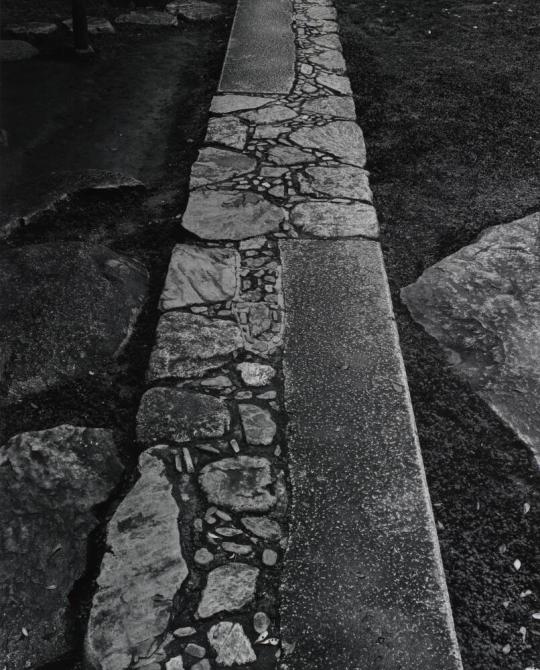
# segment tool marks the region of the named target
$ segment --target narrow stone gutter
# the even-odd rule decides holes
[[[291,609],[280,605],[284,556],[288,546],[289,497],[287,445],[298,448],[287,427],[286,405],[295,411],[294,426],[302,419],[295,400],[294,371],[283,375],[283,351],[286,326],[281,251],[295,273],[295,245],[355,237],[374,250],[385,323],[392,317],[377,238],[378,225],[370,191],[362,133],[355,121],[355,111],[338,37],[335,11],[329,2],[246,2],[240,0],[219,94],[213,99],[207,137],[192,170],[190,197],[181,227],[194,237],[174,249],[160,303],[161,316],[137,420],[137,440],[143,449],[139,462],[140,477],[116,511],[108,526],[107,545],[87,631],[86,662],[94,670],[121,670],[128,668],[207,670],[247,664],[252,668],[309,667],[305,653],[294,655],[299,636],[281,639],[281,612],[290,618],[285,630],[291,631]],[[414,485],[409,493],[419,501],[405,511],[418,514],[427,537],[422,549],[434,605],[441,613],[435,652],[419,650],[418,659],[444,659],[439,668],[458,670],[461,666],[453,631],[429,506],[396,337],[382,328],[388,338],[408,435],[405,458],[414,464]],[[387,667],[383,657],[358,658],[356,667]],[[294,573],[289,560],[287,598],[294,601]],[[293,491],[298,508],[298,457],[294,453]],[[338,652],[331,664],[321,656],[317,667],[342,667]],[[275,55],[270,77],[261,77],[268,54]],[[302,520],[293,508],[293,523],[300,529]]]

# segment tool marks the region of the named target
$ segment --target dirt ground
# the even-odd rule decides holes
[[[539,150],[539,17],[537,0],[487,2],[378,0],[337,0],[340,27],[360,123],[366,137],[368,162],[382,229],[383,245],[447,577],[464,665],[467,670],[521,670],[540,666],[540,628],[531,613],[539,611],[538,514],[538,477],[529,452],[472,392],[452,375],[437,344],[414,323],[399,298],[399,289],[415,280],[424,269],[470,242],[487,226],[508,222],[540,209]],[[516,558],[523,564],[518,572],[512,565]]]

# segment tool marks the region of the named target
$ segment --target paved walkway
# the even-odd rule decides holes
[[[145,448],[139,460],[140,477],[112,518],[87,634],[86,655],[90,667],[108,670],[130,668],[205,669],[241,665],[264,670],[281,662],[283,670],[369,670],[377,668],[457,670],[461,668],[382,259],[365,162],[365,150],[341,53],[335,11],[329,2],[240,1],[218,94],[213,100],[206,141],[192,170],[190,199],[181,224],[188,238],[174,250],[160,305],[162,312],[137,421],[137,440]]]

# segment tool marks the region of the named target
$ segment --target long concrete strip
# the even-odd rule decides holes
[[[460,670],[461,666],[386,281],[365,161],[365,152],[339,42],[335,11],[326,0],[289,0],[240,1],[218,95],[214,96],[205,142],[192,169],[189,202],[181,220],[185,241],[174,249],[160,302],[161,316],[137,419],[140,476],[111,518],[86,637],[86,664],[96,670],[159,669],[201,670],[249,664],[254,670],[267,670],[282,662],[283,670]]]

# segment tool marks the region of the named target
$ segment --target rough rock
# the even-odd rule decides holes
[[[256,656],[251,645],[249,640],[245,634],[241,624],[225,621],[223,621],[211,627],[208,636],[209,642],[217,653],[216,662],[220,665],[227,667],[235,665],[242,665],[256,661]]]
[[[335,49],[341,51],[342,46],[338,35],[334,33],[312,37],[310,41],[315,44],[322,47],[330,49]]]
[[[151,654],[155,641],[167,628],[172,607],[172,599],[188,575],[188,568],[182,555],[178,524],[179,509],[160,454],[167,456],[168,450],[162,446],[142,452],[139,461],[140,478],[117,509],[108,525],[106,543],[108,550],[104,556],[97,581],[98,589],[93,599],[85,645],[85,661],[94,670],[123,670],[129,666],[133,655],[146,656]]]
[[[177,17],[168,12],[163,12],[150,9],[142,11],[132,11],[128,13],[120,15],[115,19],[115,23],[125,23],[142,25],[163,26],[177,26],[178,22]]]
[[[268,161],[281,166],[305,163],[312,163],[316,160],[314,155],[295,147],[289,146],[279,145],[270,148],[267,153],[267,157]]]
[[[294,118],[297,116],[297,112],[293,109],[284,105],[276,104],[264,107],[260,109],[240,113],[240,116],[250,122],[256,124],[268,124],[286,121]]]
[[[335,8],[328,6],[313,6],[315,7],[310,7],[306,10],[306,14],[308,18],[313,20],[328,21],[336,21],[337,15]]]
[[[254,614],[253,621],[253,627],[255,631],[259,634],[266,632],[270,626],[271,622],[269,618],[266,613],[260,611]]]
[[[352,97],[334,96],[324,96],[307,100],[302,107],[303,113],[309,113],[332,116],[354,120],[356,117],[354,102]]]
[[[141,265],[102,246],[87,246],[75,241],[53,244],[36,244],[0,251],[0,387],[6,387],[8,396],[16,398],[43,391],[67,380],[73,380],[104,369],[115,359],[127,344],[146,296],[148,279],[147,272]]]
[[[454,372],[467,380],[478,395],[483,398],[509,427],[540,456],[540,326],[540,212],[516,221],[488,228],[474,243],[465,247],[426,270],[416,282],[402,289],[401,296],[413,316],[443,347]]]
[[[327,70],[342,74],[346,72],[346,66],[345,61],[341,53],[337,50],[331,49],[311,56],[310,61],[315,65],[317,65]]]
[[[202,659],[206,654],[206,649],[200,645],[194,643],[190,643],[186,646],[185,653],[195,658]]]
[[[194,559],[197,564],[205,566],[210,564],[214,560],[214,556],[207,548],[201,548],[196,551],[194,555]]]
[[[173,658],[172,658],[167,662],[165,666],[166,670],[184,670],[184,666],[182,658],[182,656],[177,656]]]
[[[224,145],[233,149],[243,150],[246,144],[248,129],[247,125],[235,116],[224,116],[226,117],[211,118],[208,124],[205,142]]]
[[[94,191],[111,191],[127,189],[141,190],[145,185],[139,180],[129,176],[104,170],[89,169],[80,172],[62,171],[51,173],[39,179],[35,179],[24,185],[24,200],[12,200],[4,198],[0,215],[0,239],[6,236],[18,227],[32,223],[45,213],[55,211],[60,204],[67,202],[76,194]]]
[[[181,1],[171,2],[166,5],[166,10],[173,15],[178,16],[188,21],[198,22],[203,21],[210,21],[222,17],[224,13],[223,9],[218,3],[206,2],[203,0],[191,0],[189,1]]]
[[[202,239],[213,240],[238,240],[270,233],[278,231],[285,218],[285,213],[283,209],[272,204],[256,193],[241,193],[200,190],[192,192],[184,215],[182,224],[185,229],[193,233]]]
[[[192,167],[190,185],[191,188],[196,188],[221,181],[225,181],[239,175],[245,174],[255,169],[256,165],[256,160],[246,155],[224,149],[209,147],[200,150],[197,160]]]
[[[160,310],[165,311],[185,307],[190,305],[215,303],[230,300],[235,296],[237,289],[237,271],[240,265],[240,256],[236,250],[223,248],[206,248],[183,244],[177,244],[173,250],[163,291],[160,300]]]
[[[99,17],[91,17],[89,16],[87,20],[88,26],[88,33],[92,35],[107,34],[113,34],[116,32],[110,21],[105,18]],[[72,33],[73,29],[73,22],[71,18],[62,22]]]
[[[256,583],[259,571],[256,567],[241,563],[229,563],[216,568],[209,573],[207,580],[197,612],[199,617],[206,618],[223,611],[229,612],[239,610],[251,601],[255,594]]]
[[[267,365],[251,362],[243,362],[236,366],[239,371],[243,382],[249,386],[264,386],[270,383],[276,373],[273,367]]]
[[[156,342],[150,358],[148,374],[149,382],[160,378],[175,377],[184,378],[201,376],[208,370],[218,368],[228,361],[232,354],[240,349],[243,343],[239,328],[232,321],[212,319],[199,315],[177,312],[169,312],[160,317],[156,335]]]
[[[289,139],[302,147],[315,149],[329,153],[343,161],[361,167],[365,165],[366,153],[362,132],[356,122],[339,120],[329,122],[322,126],[304,127],[292,132]]]
[[[241,455],[236,457],[226,458],[206,465],[201,471],[199,478],[200,485],[210,503],[238,512],[265,512],[274,507],[277,501],[276,496],[272,490],[275,480],[269,462],[266,458]]]
[[[198,438],[214,438],[223,436],[229,429],[230,423],[230,415],[224,401],[209,395],[168,387],[156,387],[147,391],[142,397],[137,417],[137,440],[146,445],[156,444],[168,440],[182,443]]]
[[[93,511],[96,505],[106,500],[120,479],[122,468],[115,454],[112,431],[63,425],[46,430],[24,433],[12,437],[0,450],[0,502],[2,521],[0,532],[0,589],[3,595],[0,625],[0,642],[2,665],[11,668],[38,667],[50,662],[70,650],[72,641],[67,635],[68,594],[86,570],[88,536],[98,523]],[[20,635],[23,627],[30,631],[28,638]]]
[[[270,541],[277,541],[283,538],[283,534],[280,525],[275,521],[267,517],[254,517],[243,517],[241,520],[242,525],[250,532],[254,535],[262,539]]]
[[[15,24],[7,25],[4,31],[6,35],[20,38],[31,39],[35,39],[48,36],[54,33],[58,30],[58,26],[54,23],[48,22],[31,21],[23,24]]]
[[[16,40],[0,40],[0,62],[9,62],[25,60],[32,58],[35,56],[39,55],[39,51],[28,42],[21,40]]]
[[[247,442],[252,445],[258,445],[267,446],[271,444],[276,434],[276,425],[271,416],[269,411],[256,405],[248,404],[240,404],[239,408],[241,420]]]
[[[274,567],[277,562],[278,558],[278,554],[274,550],[270,549],[264,549],[262,556],[262,560],[263,564],[269,567]]]
[[[337,74],[321,74],[323,73],[317,75],[317,82],[321,85],[338,93],[349,96],[352,96],[352,91],[348,77]]]
[[[346,198],[365,201],[372,203],[372,193],[369,185],[368,172],[359,168],[350,166],[341,167],[310,167],[306,169],[306,177],[300,175],[300,189],[303,194],[315,194],[335,198]]]
[[[222,549],[233,554],[239,555],[246,556],[252,553],[253,549],[252,545],[246,545],[228,541],[222,543]]]
[[[225,114],[237,111],[249,109],[256,109],[272,101],[272,98],[267,98],[232,94],[232,95],[215,96],[212,100],[210,110],[212,113]]]
[[[362,236],[377,237],[379,232],[377,216],[373,206],[363,203],[347,203],[315,202],[311,201],[300,204],[294,207],[291,213],[291,223],[306,233],[321,238]]]

